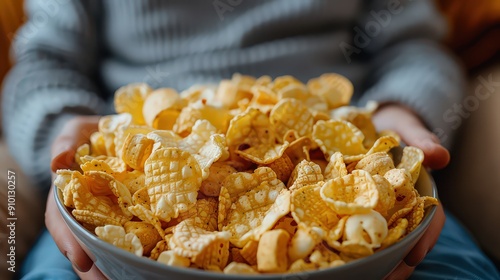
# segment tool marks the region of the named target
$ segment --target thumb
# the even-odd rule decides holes
[[[54,173],[58,169],[68,169],[73,167],[74,161],[74,157],[77,147],[88,142],[92,133],[97,130],[97,127],[99,116],[76,116],[65,123],[59,134],[54,140],[51,149],[52,159],[51,168]]]
[[[450,160],[450,155],[447,149],[442,146],[437,136],[429,131],[422,122],[411,110],[399,105],[387,105],[383,107],[374,115],[373,120],[376,126],[380,130],[384,130],[386,129],[393,130],[398,133],[406,144],[420,148],[424,153],[424,165],[433,169],[441,169],[447,166]]]
[[[53,143],[52,148],[51,155],[52,153],[51,170],[54,172],[59,169],[68,169],[72,167],[74,160],[76,145],[75,140],[69,137],[60,136],[62,137],[57,137]]]

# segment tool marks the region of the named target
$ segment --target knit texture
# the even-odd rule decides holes
[[[446,34],[446,25],[431,1],[291,0],[259,1],[215,0],[168,1],[164,0],[72,0],[27,0],[26,5],[29,21],[19,32],[13,49],[17,63],[5,83],[3,108],[5,132],[10,149],[22,167],[41,185],[47,185],[50,178],[50,145],[61,126],[73,114],[109,114],[113,93],[119,87],[132,82],[147,82],[153,87],[171,87],[182,90],[196,83],[215,83],[237,72],[254,76],[267,75],[274,77],[289,74],[305,81],[326,72],[336,72],[346,76],[355,84],[355,100],[362,104],[369,100],[401,102],[418,112],[431,129],[440,128],[451,138],[452,131],[441,115],[454,103],[459,103],[463,93],[461,69],[446,51],[436,43]]]

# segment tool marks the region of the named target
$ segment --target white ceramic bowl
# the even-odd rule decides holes
[[[401,240],[393,245],[370,256],[350,262],[344,265],[334,268],[291,274],[247,275],[228,275],[189,268],[181,268],[168,266],[149,259],[145,257],[140,257],[116,247],[99,239],[91,232],[79,224],[62,202],[62,193],[58,190],[55,194],[57,206],[61,213],[64,220],[77,240],[99,269],[110,279],[124,280],[155,279],[181,279],[185,280],[196,279],[212,279],[216,280],[227,279],[275,279],[313,280],[320,279],[381,279],[393,269],[406,255],[417,242],[428,227],[436,209],[436,205],[426,209],[424,219],[416,229]],[[431,176],[423,168],[415,188],[423,195],[437,197],[437,192],[435,184]]]

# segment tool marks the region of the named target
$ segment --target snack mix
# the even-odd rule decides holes
[[[116,91],[114,102],[117,114],[100,118],[97,132],[91,135],[90,142],[79,147],[75,156],[79,170],[58,170],[55,182],[74,218],[101,239],[140,257],[146,257],[171,266],[188,267],[232,274],[288,273],[342,266],[349,261],[371,255],[395,243],[417,227],[423,218],[425,208],[439,203],[434,197],[420,196],[415,187],[424,157],[423,152],[416,147],[405,147],[396,165],[391,149],[399,146],[400,138],[392,131],[377,132],[370,118],[378,105],[370,103],[364,108],[348,106],[354,89],[349,80],[337,74],[325,74],[304,84],[290,75],[272,79],[268,76],[257,78],[236,74],[229,80],[222,80],[218,86],[203,85],[194,86],[180,93],[170,88],[151,89],[147,84],[130,84]]]

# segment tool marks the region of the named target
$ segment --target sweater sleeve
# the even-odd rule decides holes
[[[454,130],[451,125],[444,116],[455,103],[459,103],[464,96],[465,82],[464,74],[460,65],[446,49],[440,45],[439,40],[446,35],[446,23],[437,10],[432,1],[425,0],[413,1],[409,0],[397,1],[388,1],[380,0],[368,8],[360,25],[364,30],[367,41],[362,49],[371,60],[371,68],[365,84],[366,89],[359,102],[364,103],[370,100],[374,100],[380,103],[389,102],[399,102],[413,109],[430,129],[439,137],[445,146],[450,146]]]
[[[76,114],[101,114],[106,109],[103,100],[99,97],[96,82],[96,66],[98,62],[98,53],[96,21],[93,17],[93,0],[64,1],[28,0],[24,5],[29,19],[16,35],[12,50],[16,63],[6,79],[3,90],[3,119],[7,142],[10,151],[23,170],[39,185],[46,188],[50,185],[50,154],[51,144],[64,122]]]

